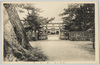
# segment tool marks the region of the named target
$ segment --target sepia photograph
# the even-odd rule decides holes
[[[2,25],[2,62],[3,64],[16,63],[22,64],[23,63],[31,63],[33,64],[38,63],[42,64],[41,63],[51,64],[50,63],[56,64],[57,63],[61,64],[72,63],[84,63],[84,64],[88,63],[95,64],[99,63],[99,48],[98,35],[99,37],[98,30],[98,2],[95,1],[91,2],[81,2],[61,1],[31,1],[27,2],[23,1],[15,2],[4,2],[2,1]]]

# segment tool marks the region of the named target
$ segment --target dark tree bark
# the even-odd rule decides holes
[[[17,37],[17,41],[18,40],[20,45],[27,49],[30,49],[31,47],[29,44],[29,43],[26,33],[22,24],[19,17],[18,16],[17,12],[15,8],[15,5],[11,4],[4,4],[4,6],[8,14],[9,18],[10,21],[13,27]]]
[[[7,35],[4,35],[4,59],[6,59],[6,57],[9,61],[13,61],[13,58],[16,58],[20,61],[37,61],[42,60],[42,61],[46,59],[46,56],[43,55],[38,49],[39,48],[33,48],[29,43],[28,38],[26,34],[26,32],[22,24],[15,8],[15,5],[11,4],[4,4],[4,6],[8,14],[10,22],[12,26],[14,34],[14,36],[9,35],[9,33],[6,32],[8,31],[5,31]],[[9,36],[11,37],[9,40]]]

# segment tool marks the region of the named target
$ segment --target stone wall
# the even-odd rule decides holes
[[[72,31],[74,32],[69,32],[69,40],[76,41],[90,41],[93,36],[94,35],[90,32],[84,31]]]

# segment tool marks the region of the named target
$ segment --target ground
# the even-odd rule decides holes
[[[91,61],[95,60],[95,52],[93,48],[92,47],[92,42],[90,41],[75,41],[63,40],[59,40],[59,36],[57,35],[49,35],[48,38],[48,40],[44,40],[34,41],[30,41],[30,43],[33,47],[37,47],[40,48],[43,53],[47,56],[48,60],[46,61]]]

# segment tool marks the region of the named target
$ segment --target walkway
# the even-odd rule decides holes
[[[55,39],[55,41],[59,40],[59,35],[48,35],[48,40],[50,40],[54,41]]]
[[[30,43],[33,47],[37,47],[41,49],[46,56],[48,57],[48,61],[89,61],[94,60],[95,56],[94,51],[94,49],[92,49],[92,42],[88,41],[75,41],[63,40],[59,40],[58,36],[49,36],[49,39],[48,37],[49,40],[46,40],[42,41],[44,40],[40,41],[31,41]]]

